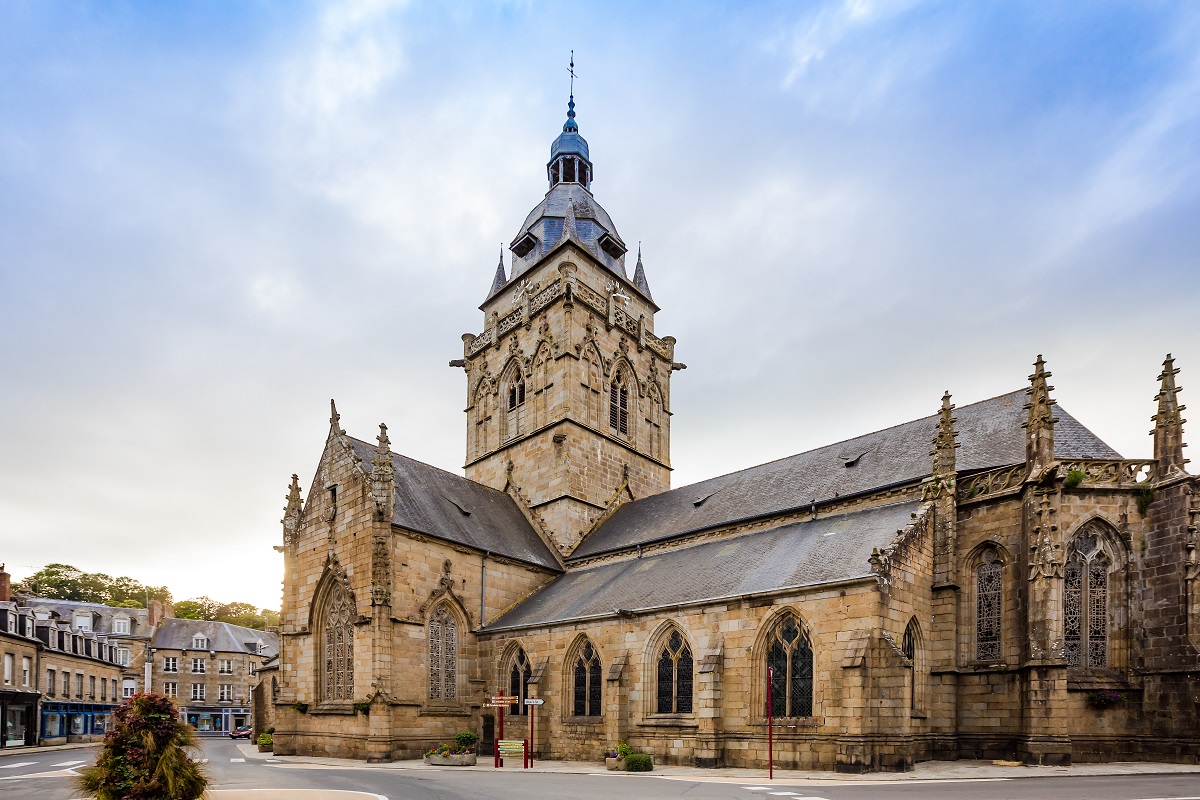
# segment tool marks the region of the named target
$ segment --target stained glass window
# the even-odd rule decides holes
[[[673,630],[670,636],[660,652],[657,669],[657,713],[691,713],[693,706],[692,688],[693,684],[693,660],[690,648],[678,630]]]
[[[590,641],[586,641],[579,652],[573,670],[574,687],[573,698],[573,716],[601,716],[602,682],[600,659]]]
[[[518,698],[518,702],[510,706],[509,713],[516,715],[523,715],[528,713],[528,707],[523,702],[528,696],[528,685],[532,675],[530,663],[523,648],[519,648],[514,658],[509,673],[509,690],[510,696]]]
[[[984,555],[984,562],[976,569],[976,660],[993,661],[1001,659],[1002,585],[1003,569],[995,551],[989,550]]]
[[[444,604],[439,606],[430,619],[429,626],[429,697],[435,700],[453,700],[457,698],[457,620]]]
[[[802,632],[795,616],[788,614],[776,623],[772,631],[767,650],[767,667],[773,671],[771,681],[771,704],[768,710],[774,717],[803,717],[812,716],[813,702],[813,655],[810,643]]]
[[[346,587],[338,579],[329,582],[321,618],[322,666],[322,695],[324,701],[349,701],[353,699],[353,621],[356,616],[353,601]]]
[[[1077,667],[1107,667],[1108,593],[1109,561],[1103,551],[1097,547],[1097,536],[1085,533],[1077,536],[1072,548],[1073,552],[1064,570],[1064,655],[1069,665]]]

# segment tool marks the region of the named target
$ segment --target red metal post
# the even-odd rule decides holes
[[[499,719],[498,725],[499,727],[499,732],[497,741],[504,739],[504,706],[498,707]],[[498,743],[497,745],[497,759],[499,767],[503,767],[504,763],[503,758],[499,756]]]
[[[529,712],[530,724],[530,731],[528,749],[528,766],[533,767],[533,759],[532,748],[535,741],[534,735],[535,725],[536,705],[526,706]]]
[[[774,672],[773,668],[769,667],[768,672],[767,702],[768,720],[768,748],[769,770],[769,779],[773,779],[773,678]]]
[[[530,748],[529,740],[525,740],[523,744],[523,769],[528,769],[529,767],[530,752],[529,748]]]

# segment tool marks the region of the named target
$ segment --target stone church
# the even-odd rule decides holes
[[[482,303],[482,331],[461,337],[466,399],[465,477],[393,453],[384,424],[373,442],[348,435],[335,408],[307,500],[293,475],[283,523],[284,586],[275,752],[347,756],[377,761],[414,757],[463,729],[476,730],[490,747],[499,720],[484,699],[499,692],[541,700],[533,746],[541,758],[593,760],[621,740],[665,763],[764,767],[771,718],[778,766],[846,770],[903,770],[924,759],[1003,758],[1043,764],[1114,759],[1200,760],[1200,572],[1197,479],[1186,472],[1176,373],[1169,355],[1159,378],[1151,460],[1126,460],[1055,402],[1040,355],[1028,382],[1003,395],[955,408],[946,394],[934,415],[682,488],[670,489],[671,378],[678,369],[674,338],[655,333],[656,306],[639,253],[630,276],[628,247],[592,192],[593,164],[576,122],[573,99],[547,165],[549,191],[524,220]],[[508,735],[528,736],[527,706],[519,702],[507,710]]]

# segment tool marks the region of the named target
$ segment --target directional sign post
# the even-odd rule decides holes
[[[494,767],[497,768],[503,767],[503,762],[502,753],[499,745],[504,736],[504,712],[507,707],[513,704],[519,703],[520,699],[517,697],[500,694],[491,697],[487,707],[497,708],[498,712],[498,734],[496,740],[494,755]]]
[[[529,710],[530,727],[529,746],[527,758],[527,766],[533,767],[533,749],[535,745],[535,719],[537,707],[543,705],[545,701],[541,698],[526,698],[523,703]]]

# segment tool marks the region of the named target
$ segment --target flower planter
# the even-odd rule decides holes
[[[477,757],[475,753],[464,753],[466,754],[440,755],[428,755],[424,757],[424,763],[429,765],[440,766],[474,766],[477,762]]]
[[[618,757],[605,757],[605,763],[606,769],[612,771],[623,771],[625,768],[625,762],[624,758]]]
[[[266,752],[273,752],[273,745],[269,745],[259,744],[257,747],[259,753]]]

